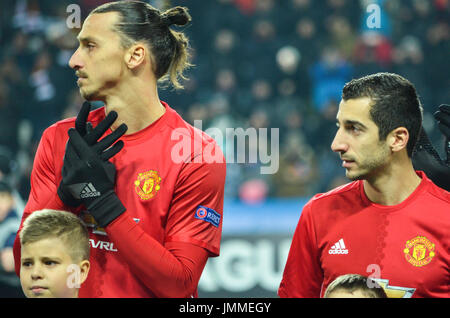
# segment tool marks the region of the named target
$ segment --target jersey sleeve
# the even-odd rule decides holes
[[[57,194],[57,190],[59,183],[57,176],[55,161],[56,154],[57,152],[53,143],[56,131],[53,129],[49,129],[44,133],[38,148],[35,157],[31,174],[30,182],[31,186],[30,194],[24,212],[29,213],[45,208],[54,209],[63,209],[64,205],[59,198]]]
[[[24,221],[32,212],[46,208],[59,210],[64,209],[64,205],[59,198],[57,194],[57,189],[58,185],[56,179],[55,166],[54,161],[55,155],[55,151],[53,143],[56,129],[53,125],[44,132],[37,149],[34,160],[30,180],[31,189],[28,200],[23,213],[19,230],[21,229]],[[16,274],[19,275],[20,267],[20,240],[19,235],[16,235],[13,251],[14,252]]]
[[[106,227],[108,235],[113,242],[115,242],[122,258],[126,262],[133,273],[138,276],[142,283],[149,288],[156,297],[168,298],[171,297],[182,298],[197,297],[197,285],[204,267],[208,258],[208,251],[194,244],[179,242],[169,242],[162,245],[144,231],[126,212],[124,213]]]
[[[320,297],[321,290],[323,279],[323,271],[320,265],[319,252],[314,225],[313,217],[311,209],[312,201],[310,201],[304,208],[300,217],[299,222],[295,231],[288,256],[280,286],[278,291],[278,295],[283,298],[316,298]]]
[[[222,224],[224,188],[226,168],[224,163],[190,163],[185,165],[178,177],[169,211],[166,225],[164,245],[162,245],[149,235],[129,217],[127,212],[118,217],[105,228],[110,238],[116,245],[123,258],[130,268],[157,297],[186,297],[195,296],[197,285],[204,267],[209,256],[215,256],[219,255]]]
[[[166,242],[181,242],[190,243],[204,248],[209,251],[210,256],[219,256],[220,242],[222,230],[223,214],[224,187],[225,183],[226,167],[224,159],[222,163],[194,163],[196,162],[187,163],[180,173],[174,192],[173,199],[170,208],[165,232]]]

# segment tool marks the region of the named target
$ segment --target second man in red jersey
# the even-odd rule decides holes
[[[411,156],[421,128],[422,116],[421,106],[414,87],[409,81],[396,74],[379,73],[353,80],[344,87],[342,100],[336,117],[338,130],[330,148],[340,155],[347,176],[352,182],[322,194],[317,194],[305,205],[295,232],[281,283],[278,292],[281,297],[320,297],[333,280],[344,274],[358,274],[375,279],[385,290],[388,297],[449,297],[449,255],[450,237],[447,229],[450,228],[450,193],[437,186],[421,171],[414,171]]]

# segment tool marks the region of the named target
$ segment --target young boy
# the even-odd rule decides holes
[[[86,279],[90,268],[89,257],[90,248],[87,229],[84,223],[75,215],[69,212],[45,209],[34,213],[25,220],[24,225],[20,233],[21,249],[20,280],[24,294],[30,298],[77,298],[80,286]]]
[[[383,288],[375,281],[367,277],[357,274],[346,274],[338,277],[328,286],[324,294],[324,298],[388,298]]]

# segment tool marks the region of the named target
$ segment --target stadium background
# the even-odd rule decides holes
[[[380,71],[397,72],[412,81],[420,94],[424,109],[424,127],[438,151],[442,154],[443,140],[431,116],[439,104],[450,102],[449,23],[450,4],[448,0],[219,0],[188,0],[184,1],[147,1],[156,7],[183,5],[189,7],[193,22],[184,30],[190,39],[195,67],[186,72],[188,79],[184,91],[160,90],[160,97],[179,112],[187,121],[202,120],[203,129],[214,127],[226,133],[226,128],[279,128],[280,153],[277,174],[260,174],[261,162],[228,163],[223,224],[223,237],[220,257],[209,261],[199,284],[199,297],[275,297],[290,244],[302,207],[313,194],[326,191],[347,181],[339,159],[329,149],[335,130],[335,116],[343,85],[352,78]],[[90,9],[107,1],[91,0],[1,0],[0,7],[0,178],[12,185],[16,196],[16,209],[0,222],[0,238],[6,236],[5,220],[18,219],[29,192],[29,177],[36,147],[43,129],[59,119],[76,115],[83,101],[79,95],[74,73],[66,64],[77,46],[76,35],[78,30],[67,28],[68,4],[80,5],[83,20]],[[6,270],[10,251],[8,243],[0,241],[0,293],[0,297],[17,296],[18,279]],[[371,27],[372,12],[367,12],[368,4],[377,4],[381,9],[381,26]],[[219,140],[225,153],[229,150],[226,140]],[[261,145],[249,143],[243,151],[248,151]],[[268,149],[255,149],[266,153]]]

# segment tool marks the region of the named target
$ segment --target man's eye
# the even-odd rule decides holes
[[[360,129],[357,127],[353,125],[349,126],[348,125],[347,129],[353,132],[360,132]]]
[[[28,267],[32,265],[32,263],[28,261],[24,262],[22,264],[23,267]]]

